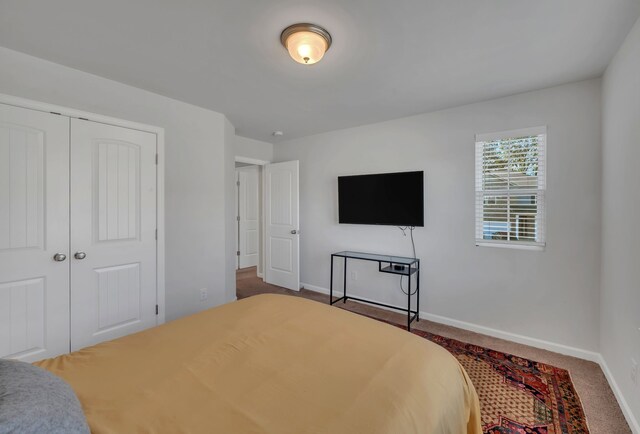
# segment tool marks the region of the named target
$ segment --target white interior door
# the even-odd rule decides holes
[[[57,115],[0,104],[0,357],[33,361],[69,352],[69,118]]]
[[[259,203],[260,186],[259,177],[259,168],[256,166],[237,168],[239,185],[238,186],[239,193],[238,196],[238,223],[239,239],[238,252],[239,268],[253,267],[258,265],[259,251],[260,222]]]
[[[123,336],[156,325],[156,134],[76,119],[71,119],[71,349],[75,350],[103,341]]]
[[[290,161],[265,165],[265,194],[266,244],[265,254],[266,258],[265,269],[265,282],[294,290],[300,290],[299,263],[299,161]]]

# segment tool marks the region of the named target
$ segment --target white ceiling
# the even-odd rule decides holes
[[[240,135],[271,142],[405,116],[598,76],[602,73],[640,13],[639,0],[173,0],[0,0],[0,45],[227,114]],[[280,30],[294,22],[314,22],[326,28],[333,35],[333,45],[321,62],[310,67],[294,63],[279,42]],[[286,132],[281,140],[270,136],[275,129]]]

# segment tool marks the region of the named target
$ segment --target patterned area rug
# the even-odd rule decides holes
[[[429,340],[445,348],[455,356],[468,373],[479,396],[483,429],[485,434],[568,434],[589,433],[588,427],[580,399],[573,385],[568,371],[549,365],[414,329],[412,333]],[[391,323],[396,326],[406,330],[406,327]]]
[[[568,371],[553,366],[417,330],[412,330],[413,333],[444,347],[452,353],[466,370],[476,389],[480,399],[483,429],[486,434],[572,434],[589,432],[581,403],[573,385]]]

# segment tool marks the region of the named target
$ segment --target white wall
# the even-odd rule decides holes
[[[640,432],[640,387],[630,382],[631,358],[640,364],[640,232],[638,228],[640,216],[640,22],[638,21],[607,69],[603,79],[603,147],[602,151],[603,169],[602,238],[601,352],[634,417],[627,417],[635,428],[636,432]]]
[[[588,350],[597,350],[599,341],[600,221],[600,79],[595,79],[456,108],[288,141],[275,146],[275,161],[300,160],[301,216],[301,278],[304,283],[323,288],[329,288],[330,253],[345,249],[411,256],[410,241],[395,227],[341,225],[337,224],[337,179],[338,175],[417,170],[425,171],[425,227],[415,230],[418,257],[423,261],[421,311],[500,330]],[[474,247],[474,134],[548,125],[547,248],[541,252],[494,248]],[[378,273],[376,263],[354,262],[348,267],[359,274],[357,282],[349,279],[348,284],[355,294],[398,305],[406,304],[397,276]]]
[[[225,270],[229,252],[225,250],[226,233],[225,194],[226,171],[233,169],[232,139],[229,135],[229,126],[224,115],[46,61],[0,47],[0,92],[16,96],[158,126],[165,128],[166,248],[166,319],[170,320],[227,301],[229,296],[224,288],[232,288],[236,281]],[[208,302],[199,302],[199,288],[209,288]]]
[[[266,161],[272,161],[274,149],[273,144],[253,139],[240,136],[235,136],[235,152],[237,156]]]
[[[236,278],[235,274],[236,264],[237,233],[236,210],[236,173],[235,169],[236,143],[235,127],[225,118],[224,121],[224,132],[225,154],[224,160],[225,170],[225,198],[224,202],[225,210],[225,264],[226,298],[227,303],[236,299]]]

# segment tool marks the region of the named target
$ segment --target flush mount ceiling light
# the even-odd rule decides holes
[[[331,45],[332,41],[331,35],[324,29],[317,25],[306,23],[299,23],[290,26],[283,30],[281,34],[281,43],[288,51],[291,57],[298,63],[309,65],[316,63],[321,60],[325,53]]]

